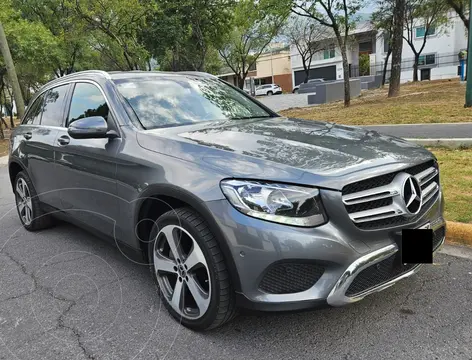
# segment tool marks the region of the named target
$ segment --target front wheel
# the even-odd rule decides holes
[[[15,200],[18,213],[21,222],[26,230],[31,231],[40,230],[49,227],[54,223],[51,215],[47,214],[43,211],[35,189],[31,181],[26,172],[22,171],[18,173],[15,179],[14,186]]]
[[[192,209],[188,208],[181,208],[167,212],[158,218],[150,234],[149,249],[149,260],[151,272],[158,285],[159,294],[166,308],[175,319],[187,327],[198,330],[205,330],[217,327],[232,319],[235,314],[235,297],[224,259],[216,239],[201,216]]]
[[[268,91],[267,94],[267,96],[272,96],[273,94],[273,92],[272,91]]]

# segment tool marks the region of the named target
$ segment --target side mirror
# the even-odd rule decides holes
[[[106,138],[112,138],[117,137],[116,132],[108,130],[108,126],[106,121],[103,117],[99,116],[90,117],[79,119],[71,123],[68,129],[68,133],[72,138],[77,139],[83,139]]]

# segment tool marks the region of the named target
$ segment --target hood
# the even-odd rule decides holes
[[[406,167],[432,158],[431,153],[420,146],[403,140],[360,128],[315,121],[277,117],[275,118],[248,120],[236,120],[220,122],[209,122],[196,125],[146,131],[150,133],[211,149],[228,152],[226,156],[229,163],[225,165],[231,175],[231,160],[236,154],[239,162],[244,157],[250,162],[266,161],[276,166],[281,165],[322,176],[339,176],[381,166],[395,164],[399,167]],[[222,166],[220,160],[218,166]]]

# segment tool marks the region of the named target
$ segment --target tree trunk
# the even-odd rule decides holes
[[[400,89],[401,63],[403,43],[403,28],[404,20],[405,0],[395,0],[395,4],[394,11],[393,15],[394,19],[392,38],[392,63],[388,97],[395,97],[399,95]]]
[[[386,80],[386,76],[388,65],[388,61],[390,57],[391,53],[391,49],[390,47],[387,53],[384,65],[382,79],[382,88],[385,84]]]
[[[347,56],[346,46],[345,42],[343,42],[341,47],[342,61],[343,65],[344,87],[344,104],[345,108],[350,106],[350,85],[349,70],[349,66]]]
[[[240,89],[243,89],[244,88],[244,84],[245,78],[241,77],[238,73],[236,76],[237,76],[237,83],[239,84],[237,84]]]
[[[413,82],[418,82],[418,76],[419,58],[419,54],[415,54],[415,56],[413,68]]]
[[[8,75],[13,91],[18,114],[21,119],[24,114],[24,102],[15,68],[6,37],[2,24],[0,22],[0,49],[4,60]]]

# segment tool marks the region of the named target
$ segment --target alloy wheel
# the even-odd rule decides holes
[[[210,304],[211,296],[211,283],[208,266],[202,250],[191,234],[181,227],[176,225],[167,225],[160,230],[157,236],[154,244],[153,255],[154,269],[160,288],[169,304],[179,315],[188,319],[197,319],[203,316],[206,312]]]
[[[16,197],[16,202],[19,214],[22,220],[25,225],[30,225],[33,220],[33,209],[30,191],[26,182],[23,178],[20,177],[17,182],[15,187]]]

